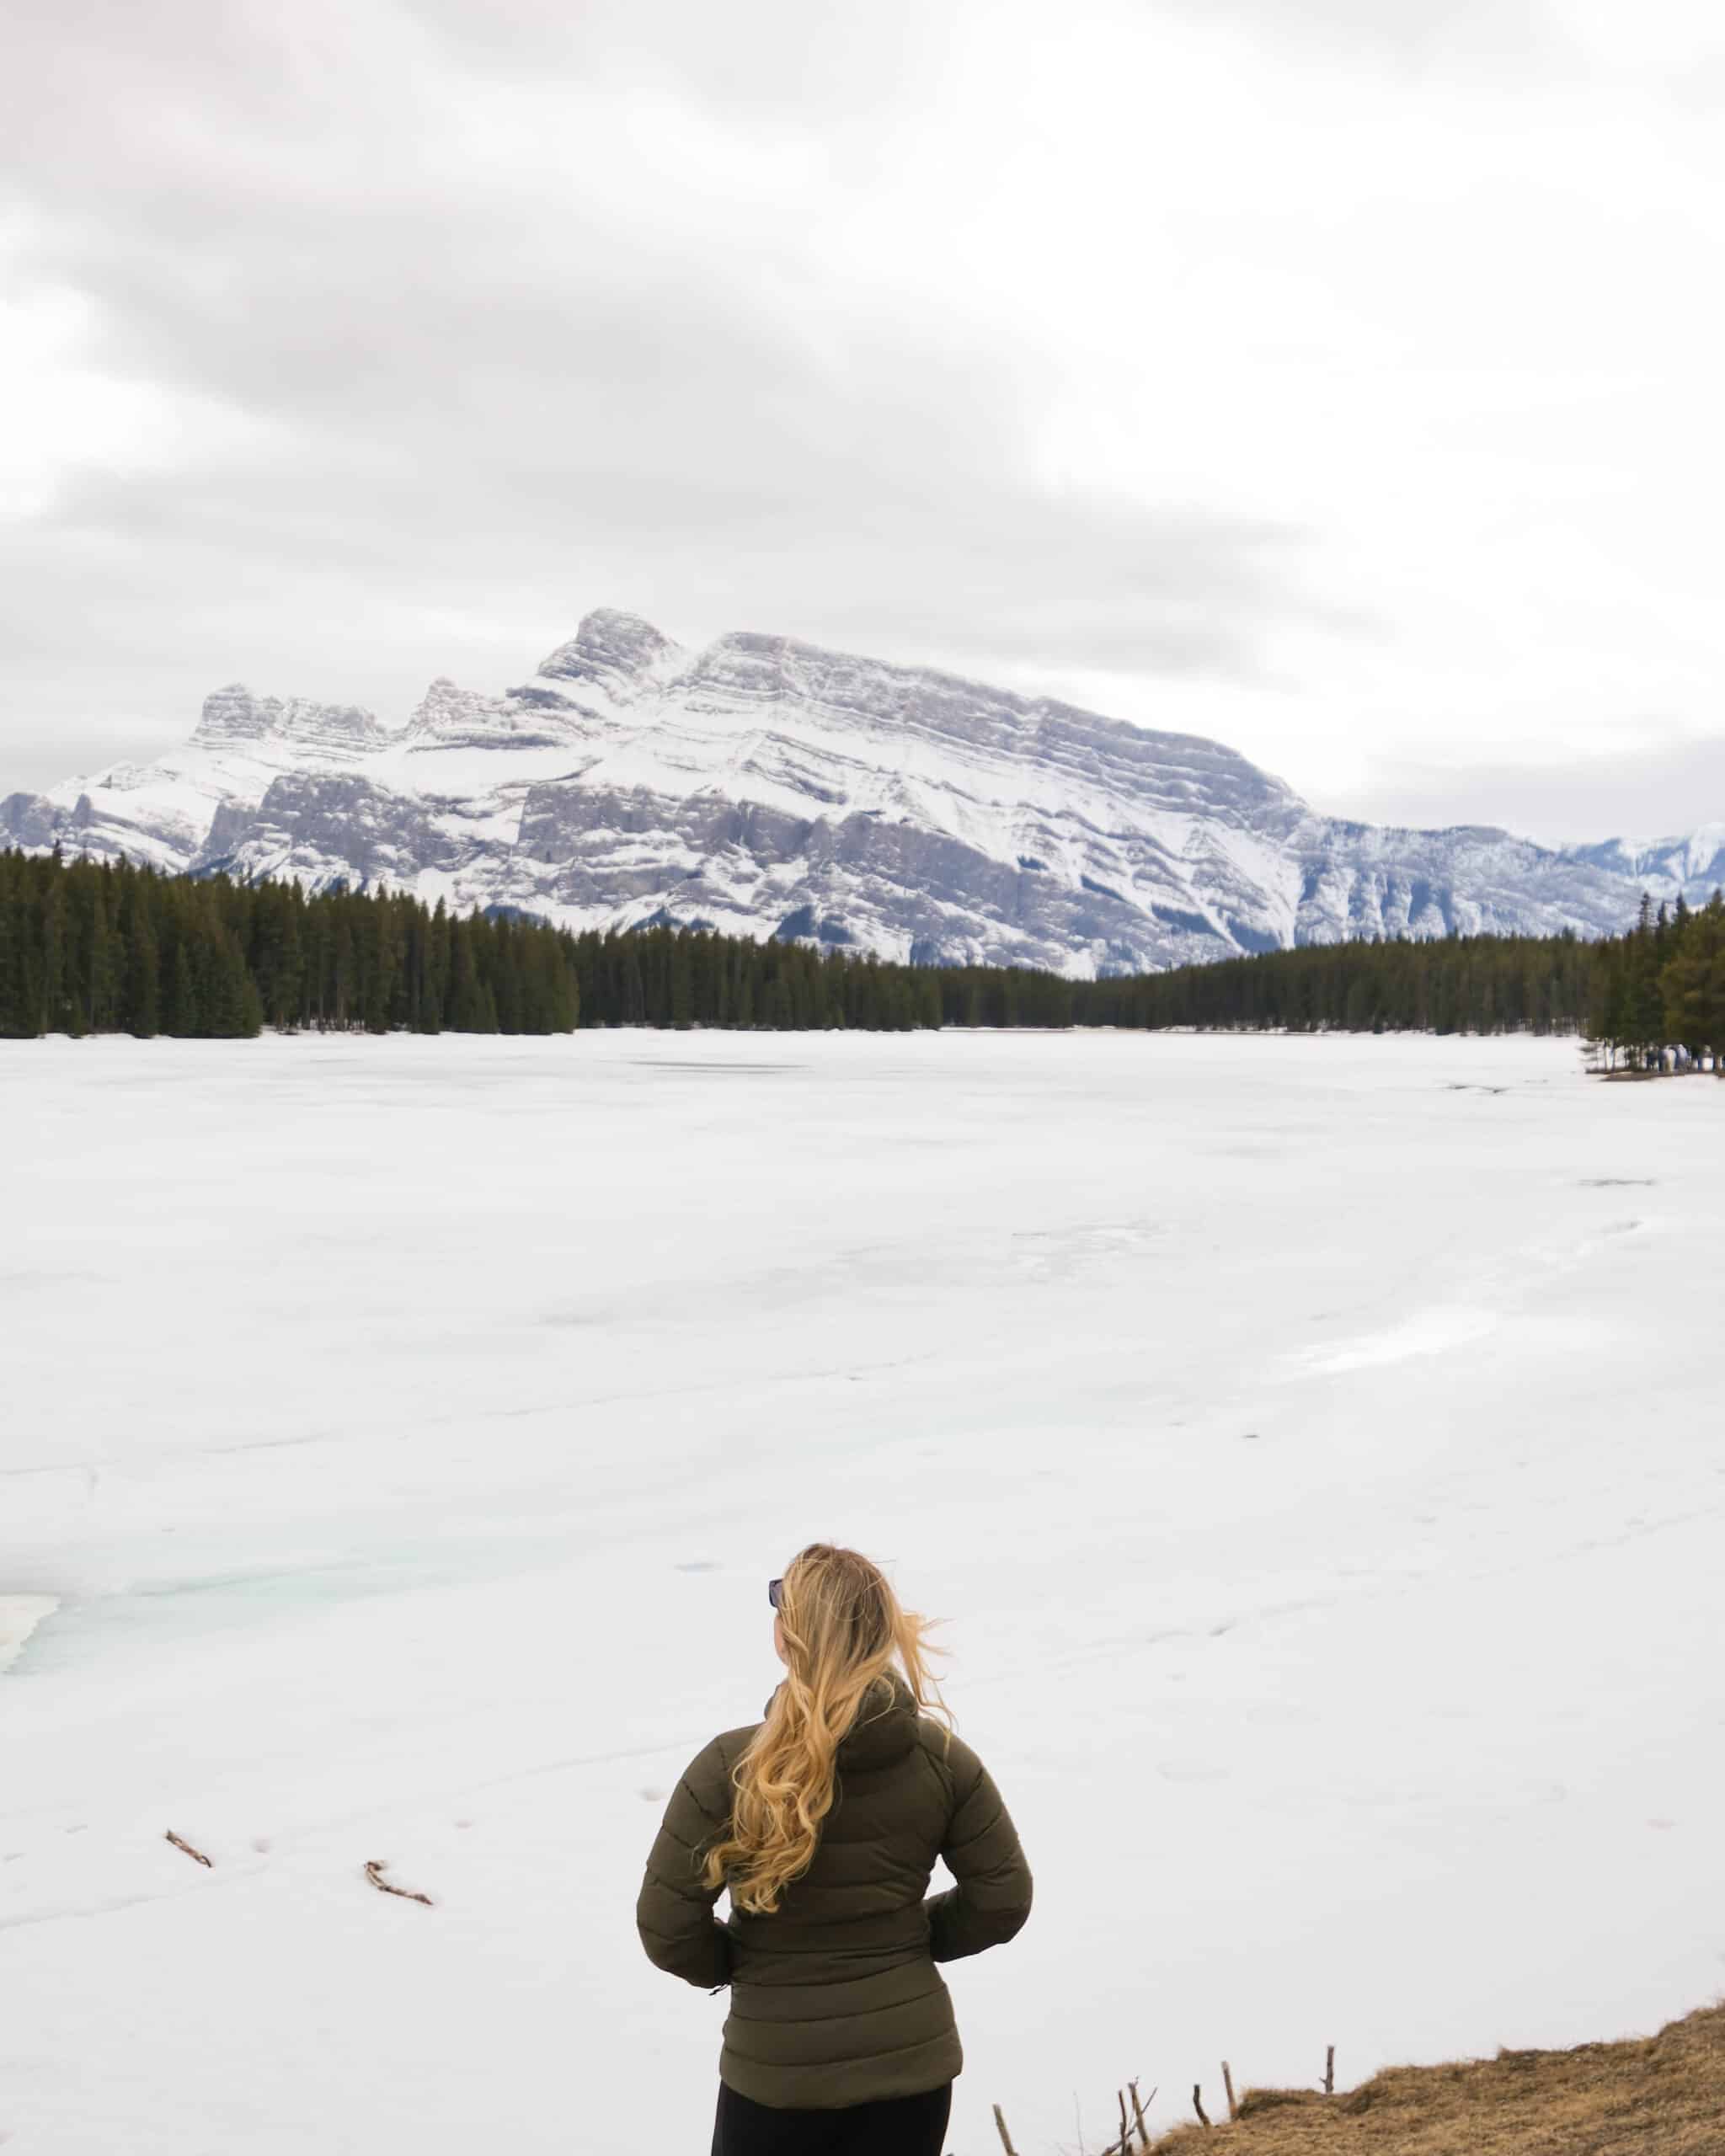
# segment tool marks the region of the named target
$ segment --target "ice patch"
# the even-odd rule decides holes
[[[40,1595],[0,1595],[0,1673],[7,1670],[19,1656],[35,1627],[60,1605],[56,1597]]]
[[[1421,1357],[1440,1354],[1486,1336],[1498,1325],[1498,1314],[1481,1308],[1436,1307],[1416,1313],[1391,1327],[1336,1346],[1300,1351],[1289,1358],[1292,1374],[1306,1377],[1323,1376],[1386,1366]]]

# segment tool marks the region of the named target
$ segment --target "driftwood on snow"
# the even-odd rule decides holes
[[[382,1892],[414,1902],[428,1907],[435,1906],[430,1895],[396,1885],[382,1876],[387,1868],[386,1860],[368,1860],[364,1866],[364,1873],[371,1884]]]

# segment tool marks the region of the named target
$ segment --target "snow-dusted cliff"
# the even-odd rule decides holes
[[[761,634],[733,634],[692,653],[634,616],[600,610],[522,686],[491,698],[439,680],[399,732],[355,708],[216,691],[186,746],[161,760],[0,800],[0,842],[150,861],[163,867],[384,883],[456,905],[518,906],[574,926],[670,919],[757,936],[801,935],[906,958],[1034,963],[1076,974],[1147,968],[1359,933],[1486,929],[1608,932],[1626,923],[1643,889],[1699,903],[1725,875],[1725,825],[1649,847],[1623,841],[1557,852],[1486,827],[1407,831],[1319,816],[1284,785],[1226,748],[926,670],[895,667]]]

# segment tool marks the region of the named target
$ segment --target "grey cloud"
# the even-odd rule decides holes
[[[1242,27],[1273,43],[1316,48],[1325,57],[1422,73],[1525,78],[1530,75],[1570,75],[1579,63],[1573,45],[1549,6],[1538,0],[1149,0],[1151,6],[1212,27]]]
[[[824,276],[825,237],[798,201],[766,202],[758,221],[725,230],[642,162],[644,212],[622,221],[553,158],[492,165],[446,131],[467,98],[495,95],[490,126],[543,122],[537,67],[664,48],[668,72],[727,97],[740,51],[761,61],[756,93],[787,131],[845,124],[858,98],[890,98],[895,14],[859,85],[839,67],[852,33],[816,34],[789,5],[762,11],[763,37],[719,36],[715,10],[632,9],[633,41],[611,39],[613,10],[420,7],[406,15],[179,5],[143,12],[75,3],[35,17],[41,48],[76,93],[51,113],[13,78],[29,275],[92,296],[97,362],[222,416],[218,450],[194,440],[168,469],[84,472],[39,516],[0,536],[0,562],[25,628],[4,668],[5,787],[44,782],[102,754],[92,712],[182,731],[206,687],[227,677],[405,709],[433,672],[494,686],[518,675],[596,600],[639,607],[676,629],[774,628],[983,672],[1030,657],[1182,673],[1248,673],[1270,626],[1307,610],[1299,533],[1183,504],[1133,506],[1051,490],[1028,468],[1028,406],[1048,386],[948,321],[922,321]],[[483,45],[491,72],[469,79],[463,56]],[[804,109],[811,80],[830,104]]]
[[[727,110],[779,119],[820,109],[830,121],[837,113],[859,111],[899,94],[940,36],[943,11],[915,0],[876,0],[867,8],[811,4],[811,0],[751,0],[746,8],[707,6],[674,0],[506,0],[477,10],[469,0],[414,0],[409,13],[471,63],[507,77],[526,63],[578,68],[600,79],[637,81],[648,73]]]
[[[1682,740],[1657,724],[1626,728],[1626,745],[1614,755],[1573,755],[1562,763],[1488,762],[1445,767],[1408,761],[1384,761],[1346,798],[1326,798],[1320,806],[1365,820],[1437,826],[1460,822],[1497,824],[1547,844],[1587,843],[1623,834],[1644,838],[1675,835],[1718,818],[1725,803],[1725,739]]]
[[[1289,622],[1359,633],[1310,588],[1306,533],[1271,516],[1213,513],[1201,501],[1100,499],[1049,481],[1032,456],[1040,413],[1060,387],[1018,342],[941,308],[937,280],[916,301],[878,291],[845,256],[844,193],[912,126],[964,22],[1001,35],[995,6],[835,8],[772,0],[718,9],[694,0],[19,0],[0,88],[16,290],[86,295],[93,363],[168,396],[189,420],[180,447],[69,478],[44,513],[0,527],[10,623],[0,675],[0,792],[182,737],[206,689],[232,678],[406,713],[434,674],[490,688],[515,680],[595,602],[629,606],[687,639],[750,627],[1059,691],[1064,675],[1257,682],[1272,638]],[[1204,0],[1203,16],[1372,57],[1487,51],[1535,10],[1435,0]],[[1382,789],[1419,822],[1450,813],[1525,823],[1546,815],[1543,774],[1386,774]],[[686,109],[752,173],[734,199],[669,152]],[[1151,682],[1120,708],[1177,726]],[[660,116],[633,134],[604,124],[641,99]],[[949,204],[930,200],[929,263]]]

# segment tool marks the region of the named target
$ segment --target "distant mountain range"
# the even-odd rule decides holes
[[[453,905],[520,909],[574,927],[672,921],[750,935],[808,937],[911,960],[1033,964],[1082,977],[1377,933],[1616,931],[1632,918],[1642,891],[1699,905],[1725,878],[1725,823],[1642,848],[1621,840],[1552,851],[1494,828],[1393,829],[1328,818],[1229,748],[924,670],[893,666],[770,636],[737,632],[692,652],[635,616],[601,609],[523,685],[492,697],[435,680],[406,727],[392,730],[358,707],[257,696],[237,685],[212,694],[188,744],[163,758],[0,800],[0,843],[150,862],[165,869],[387,886]]]

